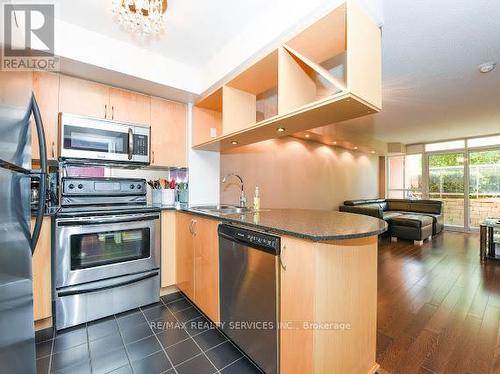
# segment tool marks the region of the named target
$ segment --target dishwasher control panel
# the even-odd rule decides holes
[[[264,236],[263,235],[250,232],[238,232],[236,235],[240,238],[249,242],[253,244],[269,246],[275,248],[278,240],[277,238],[271,238]]]
[[[280,255],[280,238],[269,234],[224,224],[220,224],[219,227],[219,236],[251,247],[255,247],[276,255]]]

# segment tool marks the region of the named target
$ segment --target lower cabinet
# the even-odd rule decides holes
[[[176,271],[177,287],[182,291],[212,320],[216,322],[219,321],[219,269],[218,240],[217,227],[219,223],[218,221],[186,213],[177,213],[176,226]]]
[[[176,215],[177,217],[176,211],[164,210],[161,214],[161,287],[168,287],[176,284]]]
[[[194,237],[192,229],[194,219],[192,215],[184,213],[177,213],[176,220],[176,283],[178,288],[192,300],[194,300]]]
[[[217,229],[219,222],[215,220],[196,217],[193,227],[194,235],[194,300],[198,307],[214,322],[219,322],[219,254]]]
[[[34,320],[39,320],[51,317],[52,313],[51,303],[52,299],[51,294],[52,289],[51,282],[51,217],[44,217],[42,228],[39,239],[32,260],[33,286]],[[35,219],[32,219],[31,226],[33,228]]]

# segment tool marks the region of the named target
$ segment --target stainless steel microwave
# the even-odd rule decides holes
[[[132,124],[102,119],[79,116],[65,113],[59,113],[59,156],[61,159],[98,160],[108,162],[123,162],[143,164],[150,164],[150,143],[151,137],[150,128]]]

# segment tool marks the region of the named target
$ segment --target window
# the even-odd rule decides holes
[[[415,154],[411,155],[388,157],[388,198],[397,198],[422,199],[422,154]]]
[[[495,136],[478,138],[469,139],[467,142],[469,148],[480,147],[491,146],[500,145],[500,134],[499,136]]]
[[[450,150],[461,149],[465,147],[465,140],[453,140],[455,141],[451,141],[435,143],[426,144],[425,147],[425,152],[429,152],[442,151]]]

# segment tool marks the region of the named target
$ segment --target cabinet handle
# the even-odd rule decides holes
[[[284,271],[285,270],[286,272],[287,268],[287,267],[283,260],[283,255],[286,248],[286,244],[283,244],[280,256],[279,257],[280,264]]]
[[[55,156],[55,143],[56,142],[52,141],[51,148],[51,154],[52,156],[50,157],[54,158]]]
[[[114,106],[111,107],[111,111],[112,115],[111,113],[111,119],[114,120]]]
[[[196,228],[197,222],[197,220],[193,220],[193,235],[196,236],[197,234]]]
[[[191,234],[194,234],[193,229],[194,220],[192,219],[190,222],[189,226],[189,230]]]
[[[155,153],[156,152],[152,151],[152,162],[154,165],[155,161]]]
[[[107,104],[105,104],[105,114],[104,118],[107,119]]]

